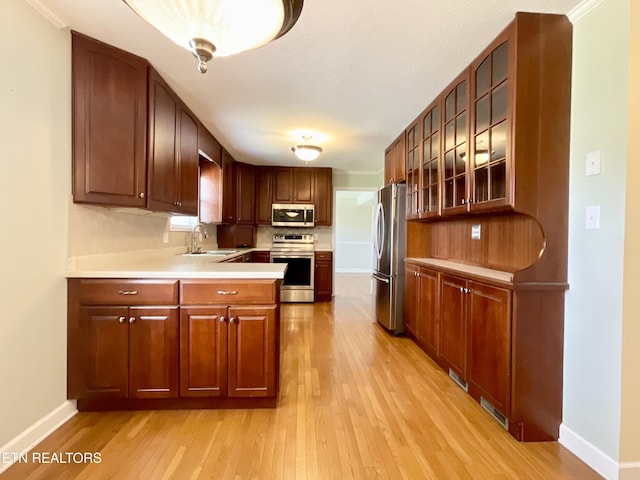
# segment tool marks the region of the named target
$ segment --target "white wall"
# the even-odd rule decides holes
[[[372,230],[374,207],[377,202],[377,191],[347,190],[337,189],[335,197],[335,213],[334,217],[335,237],[335,272],[371,272],[373,268],[373,255]]]
[[[629,0],[606,0],[574,23],[574,42],[572,100],[569,231],[569,289],[566,299],[563,416],[563,425],[612,459],[618,461],[621,416],[621,342],[625,197],[627,150],[627,62],[629,35]],[[586,153],[601,149],[604,161],[602,175],[585,177]],[[589,205],[601,205],[601,230],[585,230],[585,208]]]
[[[2,393],[0,397],[0,448],[39,419],[63,404],[66,399],[66,284],[63,276],[67,253],[67,196],[70,191],[70,145],[71,139],[70,100],[70,37],[68,31],[56,29],[22,0],[3,0],[0,18],[0,136],[0,202],[3,206],[1,217],[3,226],[0,249],[0,289],[2,301],[2,320],[0,324],[0,377],[2,381]]]

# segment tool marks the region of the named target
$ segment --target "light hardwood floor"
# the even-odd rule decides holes
[[[282,305],[282,382],[278,409],[80,413],[34,449],[43,452],[100,452],[101,464],[16,464],[1,476],[0,480],[71,479],[97,480],[108,479],[306,479],[404,479],[543,480],[572,479],[587,480],[601,478],[556,442],[531,444],[517,443],[409,339],[390,336],[373,322],[368,275],[336,276],[334,301],[330,303]]]

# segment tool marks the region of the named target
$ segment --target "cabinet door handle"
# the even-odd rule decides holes
[[[139,197],[140,199],[144,199],[145,197],[145,196],[144,192],[140,192],[142,193],[139,193]]]
[[[225,321],[225,317],[224,316],[220,316],[219,322],[220,321],[222,323],[226,322]]]
[[[236,320],[234,317],[230,317],[229,322],[230,323],[235,323],[235,319]]]
[[[225,291],[219,290],[218,289],[217,294],[222,295],[237,295],[238,293],[238,292],[234,290],[232,291]]]
[[[122,324],[123,323],[125,323],[126,319],[126,317],[122,316],[121,316],[118,318],[118,322]]]
[[[130,317],[129,319],[129,323],[134,323],[136,321],[135,317]]]
[[[138,293],[139,292],[134,290],[130,291],[119,290],[118,293],[118,294],[125,295],[137,295]]]

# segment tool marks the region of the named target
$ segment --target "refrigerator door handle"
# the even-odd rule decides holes
[[[373,227],[373,244],[376,255],[379,259],[379,247],[378,243],[379,221],[380,205],[378,202],[374,216]]]
[[[390,280],[385,278],[380,277],[374,274],[372,274],[372,278],[379,281],[389,284],[390,282]]]
[[[376,215],[376,239],[375,243],[376,247],[376,251],[378,259],[381,259],[383,254],[385,239],[385,231],[386,227],[385,223],[384,212],[382,203],[379,203],[377,208]]]

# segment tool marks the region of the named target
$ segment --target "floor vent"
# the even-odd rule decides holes
[[[499,423],[507,430],[509,429],[509,423],[507,418],[501,413],[489,402],[483,397],[481,397],[480,402],[481,406]]]
[[[467,382],[463,380],[460,376],[451,369],[449,369],[449,376],[463,389],[467,392],[468,392],[468,386]]]

